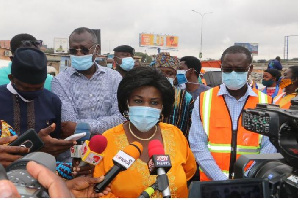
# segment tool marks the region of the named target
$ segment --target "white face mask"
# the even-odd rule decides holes
[[[174,78],[172,78],[166,77],[173,87],[174,83]]]

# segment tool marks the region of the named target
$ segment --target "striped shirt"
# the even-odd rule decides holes
[[[62,121],[83,122],[90,124],[92,134],[99,133],[101,134],[105,131],[121,123],[125,120],[122,116],[118,109],[117,92],[118,85],[122,78],[118,72],[108,68],[98,65],[97,70],[90,79],[75,70],[74,68],[70,67],[59,73],[52,81],[52,89],[54,93],[58,95],[62,102]]]
[[[190,147],[195,157],[197,162],[201,168],[205,173],[205,174],[213,180],[227,180],[228,178],[221,170],[215,161],[208,148],[208,139],[203,127],[202,123],[200,119],[199,110],[199,99],[198,97],[194,104],[194,108],[192,114],[192,121],[191,128],[189,134],[189,139]],[[237,100],[232,96],[229,93],[226,88],[225,84],[221,84],[220,89],[217,95],[223,95],[229,110],[233,126],[233,130],[236,130],[238,125],[238,119],[241,112],[246,101],[248,96],[257,96],[255,92],[254,92],[249,85],[247,91],[244,96]],[[262,139],[260,154],[264,154],[275,153],[277,152],[276,148],[272,145],[267,136],[263,136]]]

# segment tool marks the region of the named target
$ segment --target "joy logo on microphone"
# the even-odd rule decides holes
[[[160,160],[161,162],[165,161],[169,161],[169,157],[167,156],[157,156],[156,159],[159,163]]]
[[[122,151],[119,151],[118,154],[117,154],[113,157],[113,161],[118,163],[120,164],[127,169],[134,163],[135,159]]]

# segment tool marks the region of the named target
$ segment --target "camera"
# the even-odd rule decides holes
[[[278,198],[289,197],[298,197],[298,97],[292,99],[290,109],[280,109],[278,105],[264,104],[258,104],[256,108],[244,110],[242,114],[242,126],[246,129],[269,137],[271,143],[275,146],[279,153],[275,154],[243,155],[242,154],[235,164],[234,171],[234,179],[249,178],[266,179],[269,183],[270,197]],[[250,165],[251,163],[251,166],[245,172],[245,167]]]
[[[56,167],[56,162],[55,157],[49,154],[42,152],[33,152],[21,158],[9,165],[5,170],[0,163],[0,180],[5,179],[13,182],[18,191],[22,198],[50,198],[46,189],[35,179],[27,172],[26,168],[28,161],[34,161],[38,163],[43,165],[55,173]]]

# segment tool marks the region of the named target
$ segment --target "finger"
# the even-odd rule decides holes
[[[28,148],[17,146],[1,146],[0,148],[1,152],[6,152],[12,154],[16,154],[20,155],[21,154],[25,154],[29,152],[31,150]]]
[[[1,153],[0,159],[2,164],[2,161],[10,162],[14,162],[14,161],[19,159],[24,156],[19,155],[15,155],[4,153],[2,155]]]
[[[1,145],[5,144],[10,143],[16,139],[17,139],[18,136],[8,136],[10,137],[6,137],[0,138],[0,145]]]
[[[21,197],[13,183],[7,180],[1,180],[0,183],[0,198],[19,198]]]
[[[44,135],[42,136],[50,135],[50,133],[54,131],[56,126],[55,123],[52,123],[51,125],[45,128],[40,130],[38,134],[39,135]]]
[[[35,162],[31,161],[27,163],[27,171],[42,185],[47,189],[51,198],[63,198],[61,197],[68,198],[72,198],[73,196],[62,179],[61,179],[54,173],[45,167]]]

